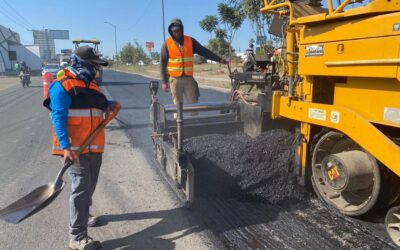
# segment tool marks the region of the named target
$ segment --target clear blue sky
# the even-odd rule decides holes
[[[161,0],[90,0],[72,1],[38,0],[29,1],[25,0],[0,0],[0,24],[19,33],[23,44],[33,44],[32,32],[26,29],[69,29],[71,39],[98,39],[102,41],[103,53],[108,56],[112,56],[115,50],[114,39],[114,28],[103,22],[107,21],[117,25],[118,50],[128,42],[138,41],[143,48],[146,41],[155,41],[155,51],[159,51],[163,40],[162,23]],[[166,28],[171,18],[178,17],[183,21],[185,28],[185,33],[195,38],[202,44],[206,44],[211,36],[199,27],[199,22],[204,16],[217,13],[217,4],[221,2],[217,0],[164,0]],[[246,21],[238,32],[233,42],[233,47],[242,51],[246,49],[249,41],[254,35],[250,24]],[[72,48],[71,41],[56,40],[56,49],[59,54],[61,49]]]

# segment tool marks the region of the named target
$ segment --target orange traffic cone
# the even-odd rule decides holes
[[[50,84],[54,81],[54,78],[51,73],[47,72],[43,75],[43,97],[45,100],[48,96],[48,93]]]

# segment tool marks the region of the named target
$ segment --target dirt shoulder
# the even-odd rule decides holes
[[[194,77],[198,82],[200,86],[205,87],[213,87],[226,89],[230,89],[231,83],[230,84],[229,71],[227,66],[218,64],[196,64],[194,68]],[[133,73],[149,77],[160,79],[160,65],[142,65],[144,66],[133,65],[129,66],[124,65],[110,68],[112,70],[129,73]],[[235,66],[234,65],[232,70],[239,67],[239,65]]]

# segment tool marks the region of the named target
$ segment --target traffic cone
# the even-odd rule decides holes
[[[48,93],[50,84],[54,81],[54,78],[51,73],[47,72],[43,75],[43,98],[45,99],[47,98],[49,94]]]

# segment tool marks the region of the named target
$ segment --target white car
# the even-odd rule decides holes
[[[60,69],[61,71],[61,67],[57,64],[48,64],[44,66],[42,71],[42,75],[43,75],[47,72],[51,73],[54,78],[57,78],[57,74]]]

